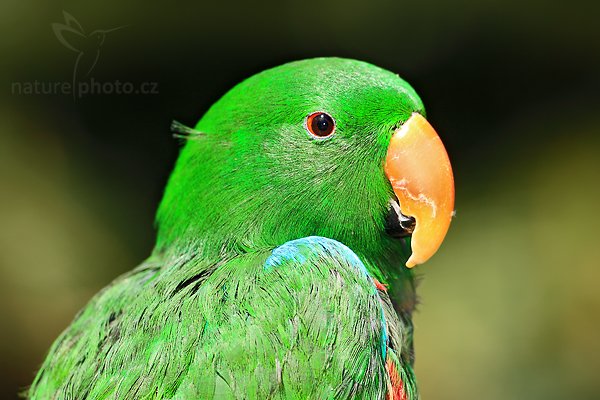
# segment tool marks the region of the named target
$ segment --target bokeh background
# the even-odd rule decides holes
[[[211,103],[238,81],[266,68],[292,60],[316,56],[341,56],[365,60],[399,73],[418,90],[428,109],[428,117],[444,140],[453,162],[457,188],[457,215],[444,246],[430,262],[418,269],[424,277],[420,290],[421,302],[416,319],[417,374],[424,399],[600,399],[600,78],[599,2],[502,1],[486,0],[363,2],[347,1],[175,3],[2,0],[0,8],[0,398],[12,398],[31,381],[51,342],[95,292],[121,273],[141,262],[151,251],[154,236],[153,215],[179,147],[168,131],[172,118],[193,125]],[[99,29],[124,28],[107,34],[97,63],[89,77],[99,82],[156,82],[158,94],[98,94],[74,98],[68,94],[16,93],[15,82],[70,82],[76,56],[54,34],[51,23],[64,23],[63,9],[72,15],[87,33]]]

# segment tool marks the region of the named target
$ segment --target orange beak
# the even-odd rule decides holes
[[[406,263],[409,268],[427,261],[439,248],[448,230],[454,211],[454,198],[455,194],[453,173],[449,159],[441,140],[433,128],[424,117],[414,112],[411,117],[393,134],[388,150],[384,168],[386,174],[399,201],[402,214],[413,217],[416,223],[411,240],[412,254]]]

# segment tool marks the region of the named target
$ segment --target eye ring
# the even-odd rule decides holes
[[[308,115],[305,120],[304,124],[307,131],[313,138],[321,140],[331,137],[335,133],[336,129],[336,125],[335,121],[332,116],[327,113],[323,111],[317,111]]]

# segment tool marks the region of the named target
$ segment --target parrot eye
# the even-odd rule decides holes
[[[311,135],[317,138],[325,138],[330,136],[334,133],[335,129],[335,121],[329,114],[319,111],[311,114],[307,116],[305,124],[306,128]]]

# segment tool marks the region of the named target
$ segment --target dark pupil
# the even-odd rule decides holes
[[[326,136],[330,134],[333,128],[333,121],[329,115],[322,113],[313,118],[312,123],[312,129],[314,134],[320,136]]]

